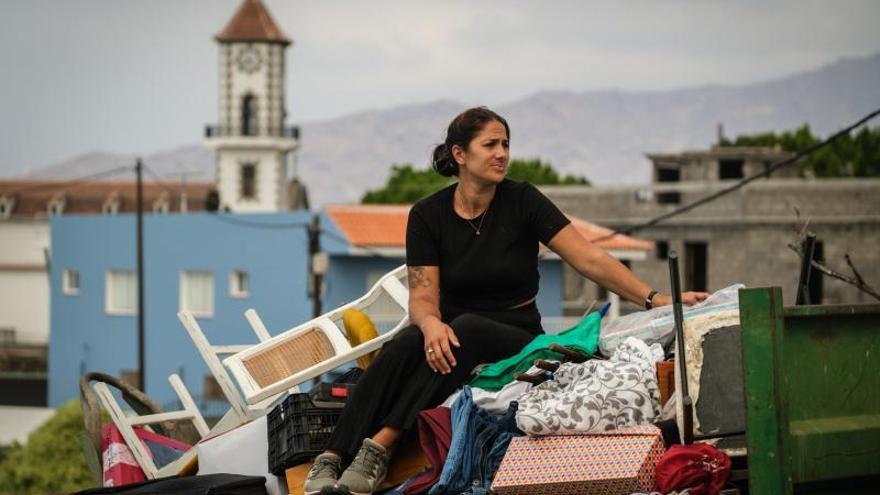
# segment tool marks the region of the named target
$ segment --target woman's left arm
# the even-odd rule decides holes
[[[645,300],[652,289],[638,278],[624,265],[605,251],[583,237],[572,224],[568,224],[550,240],[548,247],[558,255],[582,275],[594,281],[603,287],[636,304],[641,307],[645,307]],[[681,297],[684,303],[690,305],[703,300],[709,295],[704,292],[684,292]],[[673,300],[669,295],[657,294],[652,299],[652,305],[656,307],[671,304]]]

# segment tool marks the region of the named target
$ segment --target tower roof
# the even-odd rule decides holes
[[[238,9],[224,29],[214,37],[218,42],[265,42],[287,44],[291,42],[283,33],[275,22],[265,6],[260,0],[243,0]]]

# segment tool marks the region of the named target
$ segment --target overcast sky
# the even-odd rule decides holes
[[[350,1],[264,0],[281,28],[295,42],[287,52],[289,124],[325,119],[356,111],[444,99],[495,106],[542,90],[584,91],[607,88],[648,91],[709,84],[737,84],[760,81],[822,66],[844,56],[862,56],[880,52],[880,2],[871,0],[607,1]],[[0,95],[3,110],[0,122],[0,175],[14,175],[93,150],[145,154],[201,140],[203,124],[216,121],[217,50],[213,37],[232,16],[240,0],[0,0]]]

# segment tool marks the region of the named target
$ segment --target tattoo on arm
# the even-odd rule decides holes
[[[424,267],[418,266],[414,267],[408,267],[408,281],[410,289],[431,287],[431,283],[424,272]]]

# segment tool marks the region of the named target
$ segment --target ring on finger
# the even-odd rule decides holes
[[[426,348],[426,353],[429,354],[429,355],[434,353],[435,352],[433,348],[428,348],[427,350]]]

